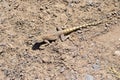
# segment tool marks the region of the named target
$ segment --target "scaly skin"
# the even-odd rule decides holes
[[[87,24],[80,26],[69,28],[64,30],[51,33],[42,35],[38,37],[39,43],[43,42],[50,41],[58,39],[60,35],[64,34],[68,34],[68,33],[72,32],[81,28],[84,28],[90,26],[94,26],[100,24],[104,22],[107,22],[103,20],[104,21],[99,21],[92,23]]]
[[[81,28],[85,28],[89,26],[95,26],[102,23],[108,22],[110,20],[101,20],[103,21],[99,21],[92,23],[87,24],[80,26],[74,27],[63,30],[51,33],[48,33],[37,37],[37,41],[35,43],[32,48],[33,50],[40,49],[44,49],[45,47],[44,46],[48,45],[50,42],[48,41],[54,41],[60,37],[58,36],[64,35],[62,34],[67,34],[77,30]],[[46,43],[45,44],[45,45],[42,44]],[[42,47],[43,45],[43,48]]]

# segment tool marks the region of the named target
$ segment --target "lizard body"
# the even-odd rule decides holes
[[[40,36],[40,35],[38,40],[40,39],[40,42],[43,42],[43,41],[48,40],[48,41],[51,40],[52,41],[52,40],[56,40],[60,35],[62,35],[62,34],[67,34],[74,31],[80,29],[80,28],[84,28],[88,26],[94,26],[103,23],[103,21],[98,21],[93,23],[86,24],[81,26],[76,26],[76,27],[69,28],[61,31],[57,31],[57,32],[49,33],[49,34],[45,34]],[[41,38],[41,39],[40,38]]]
[[[38,37],[37,36],[38,42],[36,43],[39,43],[39,47],[42,42],[46,42],[49,43],[49,41],[54,41],[59,38],[59,36],[63,34],[67,34],[71,32],[75,31],[81,28],[85,28],[89,26],[94,26],[100,24],[104,22],[106,22],[106,20],[104,21],[105,20],[99,21],[93,23],[89,23],[84,25],[74,27],[63,30],[51,33],[42,35]]]

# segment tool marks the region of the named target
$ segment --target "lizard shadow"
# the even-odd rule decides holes
[[[41,50],[40,47],[42,45],[46,43],[47,42],[37,42],[32,46],[32,50]]]
[[[41,46],[47,43],[48,42],[42,41],[44,42],[36,42],[34,45],[33,43],[32,50],[43,50],[43,49],[39,47]],[[73,32],[70,32],[64,35],[65,36],[67,37],[63,40],[61,39],[64,37],[60,36],[61,37],[60,40],[63,41],[64,41],[70,37],[65,35],[67,35]],[[55,42],[55,40],[49,40],[48,39],[49,43]]]
[[[45,44],[48,43],[44,41],[42,42],[37,42],[32,46],[32,50],[42,50],[44,49],[40,48],[40,46]],[[70,37],[66,35],[68,35],[72,33],[73,31],[70,32],[63,35],[59,36],[61,41],[64,41]],[[48,40],[49,43],[55,42],[55,40]],[[66,38],[63,37],[66,36]],[[73,30],[76,31],[78,30]]]
[[[48,43],[44,41],[42,42],[37,42],[32,46],[32,50],[42,50],[44,49],[40,48],[40,46],[45,44]],[[54,40],[49,40],[50,43],[54,42],[52,41]]]

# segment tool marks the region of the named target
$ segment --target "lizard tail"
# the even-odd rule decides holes
[[[63,30],[62,32],[63,34],[67,34],[76,30],[81,29],[79,28],[84,28],[88,26],[93,26],[103,23],[103,22],[107,22],[107,20],[102,20],[95,22],[86,24],[84,25],[79,26],[70,28],[68,29]]]

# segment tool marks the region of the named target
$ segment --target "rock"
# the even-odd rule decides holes
[[[85,80],[94,80],[94,77],[91,75],[87,74],[85,77]]]
[[[114,52],[115,55],[120,56],[120,51],[118,50]]]

